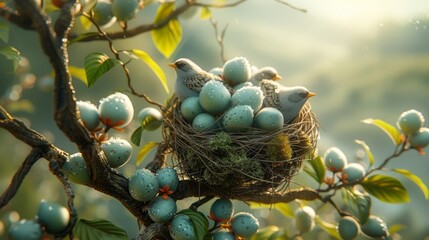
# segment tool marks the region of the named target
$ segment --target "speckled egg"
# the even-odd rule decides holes
[[[150,171],[146,169],[137,169],[132,175],[129,180],[129,191],[132,197],[137,200],[146,202],[153,200],[156,196],[159,190],[159,184],[154,174]]]
[[[18,222],[13,223],[9,229],[9,238],[12,240],[38,240],[42,238],[42,227],[36,221],[23,219]]]
[[[84,185],[89,183],[90,181],[90,174],[85,161],[81,153],[77,153],[70,155],[68,159],[66,161],[63,166],[63,170],[67,177],[73,182],[78,184],[82,184]]]
[[[365,175],[365,170],[363,166],[361,164],[357,163],[351,163],[347,165],[346,165],[342,172],[340,173],[342,173],[341,177],[343,182],[348,183],[354,183],[360,181]]]
[[[209,74],[210,73],[214,75],[216,75],[222,77],[223,75],[223,69],[219,67],[214,67],[216,68],[211,68],[213,69],[209,70]]]
[[[179,183],[179,179],[176,170],[172,168],[168,167],[165,167],[158,170],[155,175],[158,181],[160,189],[164,189],[174,191],[172,192],[176,191]]]
[[[134,109],[131,101],[128,96],[119,92],[114,93],[105,98],[101,99],[98,108],[99,110],[100,120],[105,126],[109,127],[113,127],[120,128],[124,127],[130,123],[133,117],[134,113]]]
[[[262,91],[259,87],[253,86],[248,86],[242,88],[238,90],[232,95],[231,100],[231,105],[234,106],[243,105],[247,105],[251,107],[255,113],[261,109],[263,103],[264,95]]]
[[[413,148],[420,149],[421,149],[429,145],[429,128],[423,127],[424,128],[420,128],[417,132],[412,133],[409,139],[410,144]]]
[[[198,114],[194,119],[192,123],[192,127],[197,131],[201,132],[206,131],[210,131],[216,128],[217,126],[217,122],[215,118],[211,115],[207,113],[200,113],[202,114]]]
[[[242,88],[244,87],[255,86],[250,82],[246,82],[238,84],[233,87],[234,90],[237,91]]]
[[[166,223],[170,221],[174,216],[177,210],[177,206],[175,200],[169,197],[165,199],[163,197],[159,196],[153,200],[149,203],[148,210],[148,214],[149,216],[154,222],[159,223]]]
[[[259,223],[257,219],[251,214],[246,212],[242,212],[235,214],[231,221],[231,225],[233,233],[237,236],[244,238],[249,238],[256,233],[259,227]]]
[[[236,239],[234,235],[230,232],[228,230],[222,229],[218,231],[214,233],[213,234],[213,240],[234,240]]]
[[[180,108],[181,114],[186,121],[190,123],[192,123],[192,122],[197,115],[204,112],[204,111],[199,102],[199,97],[190,97],[186,99],[181,103]]]
[[[270,107],[266,107],[264,108],[263,108],[255,115],[254,120],[254,126],[258,128],[270,131],[273,131],[278,130],[282,128],[284,123],[284,119],[283,115],[278,109]]]
[[[100,124],[98,108],[95,105],[88,101],[84,102],[85,101],[77,101],[76,104],[79,110],[81,120],[82,120],[86,127],[89,131],[92,131],[98,128]]]
[[[44,227],[46,232],[53,234],[57,234],[63,232],[67,227],[69,223],[70,219],[70,214],[69,210],[65,207],[55,202],[49,202],[43,199],[39,205],[37,213],[37,218],[39,223]]]
[[[138,119],[139,121],[142,126],[144,125],[144,130],[151,131],[153,131],[157,129],[162,125],[163,121],[163,116],[161,112],[158,109],[150,107],[146,107],[141,110],[138,115]]]
[[[246,105],[240,105],[234,107],[230,109],[224,114],[222,123],[226,131],[246,131],[252,126],[253,122],[253,110],[250,106]]]
[[[231,59],[226,62],[223,67],[223,71],[225,80],[232,86],[234,86],[238,84],[243,83],[249,80],[251,75],[251,67],[247,59],[243,57],[237,57],[232,59]]]
[[[170,236],[175,240],[194,240],[195,238],[194,228],[191,220],[187,215],[181,214],[177,214],[173,219],[171,222],[170,231]]]
[[[371,215],[365,223],[366,224],[361,225],[361,229],[364,234],[370,237],[375,238],[381,238],[385,237],[389,235],[388,229],[384,221],[380,218],[376,216],[372,215]]]
[[[221,223],[227,222],[231,217],[233,213],[233,205],[231,201],[231,200],[224,198],[220,198],[213,202],[210,209],[210,217],[215,221]]]
[[[199,95],[199,102],[202,108],[208,113],[214,114],[218,114],[222,113],[229,107],[231,99],[231,94],[221,81],[210,80],[203,86]]]
[[[347,158],[345,154],[338,148],[334,147],[332,147],[327,150],[326,151],[324,155],[324,162],[327,169],[332,172],[338,172],[342,171],[347,164]]]
[[[109,163],[110,167],[115,168],[121,167],[122,166],[127,163],[130,159],[132,154],[132,146],[127,140],[119,138],[111,137],[108,141],[104,142],[101,144],[101,148],[103,151]]]

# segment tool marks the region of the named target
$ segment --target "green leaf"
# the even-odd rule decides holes
[[[180,23],[177,19],[172,19],[163,27],[158,29],[152,30],[151,33],[152,39],[156,47],[166,58],[170,58],[170,57],[177,47],[182,37],[182,31]],[[156,16],[155,15],[154,24],[158,24],[167,18],[174,10],[174,3],[164,3],[159,6]]]
[[[383,175],[375,175],[364,179],[361,183],[362,187],[371,195],[375,197],[384,202],[393,203],[400,203],[409,202],[409,197],[407,191],[400,181],[392,177]]]
[[[200,17],[201,19],[206,20],[211,18],[212,17],[212,13],[210,9],[207,7],[203,7],[201,10]]]
[[[371,204],[371,198],[367,195],[363,193],[362,193],[356,189],[351,189],[343,188],[341,189],[342,193],[343,203],[347,206],[351,213],[353,215],[357,217],[360,223],[362,223],[362,224],[366,222],[370,214]]]
[[[126,240],[128,239],[127,234],[124,230],[116,226],[110,222],[105,220],[96,220],[92,221],[81,219],[79,219],[76,224],[74,231],[75,237],[80,240],[119,240],[123,239]]]
[[[364,141],[360,140],[355,140],[355,142],[363,147],[365,151],[369,161],[371,167],[375,162],[374,157],[369,147]]]
[[[197,240],[204,239],[204,237],[208,231],[209,223],[207,218],[203,213],[189,209],[185,209],[181,211],[178,213],[187,215],[190,219],[193,225],[194,229],[195,237]]]
[[[393,171],[398,173],[401,174],[406,177],[410,180],[414,182],[420,189],[423,193],[426,200],[427,199],[429,198],[429,192],[428,188],[424,183],[419,177],[415,175],[411,172],[405,169],[394,169]]]
[[[20,52],[16,49],[14,47],[8,46],[1,46],[0,49],[0,54],[4,55],[5,57],[13,62],[14,69],[15,71],[18,65],[21,59]]]
[[[149,67],[156,75],[160,81],[168,95],[169,91],[166,77],[163,71],[159,65],[145,52],[137,49],[134,49],[130,51],[137,56],[138,56],[139,59],[146,63]]]
[[[327,222],[323,220],[318,216],[316,216],[316,224],[325,232],[334,238],[337,239],[341,240],[342,239],[339,234],[337,230],[337,226],[331,223]]]
[[[280,229],[279,227],[273,225],[269,225],[271,226],[268,226],[258,230],[258,232],[251,237],[251,240],[290,240],[288,232],[284,229]]]
[[[283,215],[286,217],[294,218],[294,213],[289,205],[290,204],[285,203],[267,204],[252,202],[250,203],[250,208],[255,209],[274,209],[278,211]]]
[[[102,53],[99,53],[95,52],[97,53],[92,53],[87,56],[86,56],[84,65],[85,65],[86,76],[87,78],[88,83],[88,87],[91,87],[100,77],[111,69],[117,64],[120,62],[118,60],[109,58],[106,54]]]
[[[389,227],[389,231],[387,231],[391,234],[389,235],[392,235],[399,232],[400,231],[406,228],[408,226],[401,224],[394,224]]]
[[[402,144],[403,139],[400,132],[393,126],[387,123],[382,120],[378,119],[366,119],[362,121],[363,123],[370,124],[374,125],[378,127],[382,130],[390,137],[394,144],[399,145],[401,142]]]
[[[9,41],[9,24],[5,23],[0,23],[0,40],[1,40],[6,43]]]
[[[154,148],[159,145],[159,143],[150,141],[152,142],[149,142],[147,143],[139,150],[136,161],[136,165],[140,165],[140,164],[150,151]]]
[[[87,85],[88,85],[88,83],[85,69],[73,66],[69,66],[69,70],[71,75],[76,78],[80,80]]]
[[[140,146],[142,133],[143,132],[143,128],[141,126],[135,130],[132,134],[131,137],[131,141],[134,145],[139,146]]]
[[[311,168],[310,168],[306,166],[304,167],[304,171],[317,181],[320,184],[322,184],[325,176],[326,170],[325,166],[321,157],[319,156],[317,156],[317,157],[309,161]]]
[[[89,31],[92,25],[91,21],[86,17],[82,15],[79,18],[80,22],[85,30],[88,31]]]

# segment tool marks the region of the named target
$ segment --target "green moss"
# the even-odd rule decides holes
[[[277,162],[281,162],[289,160],[292,158],[293,151],[290,144],[288,136],[284,133],[279,133],[269,141],[269,143],[267,147],[267,150],[268,156],[271,161]]]
[[[229,134],[225,132],[219,132],[209,140],[209,149],[214,152],[218,155],[226,156],[224,155],[226,155],[233,150],[233,141]]]

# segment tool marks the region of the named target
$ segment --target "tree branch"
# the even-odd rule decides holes
[[[31,30],[35,29],[34,28],[32,25],[32,21],[27,18],[23,17],[18,13],[12,9],[6,6],[2,6],[0,2],[0,16],[1,16],[6,20],[24,29]]]

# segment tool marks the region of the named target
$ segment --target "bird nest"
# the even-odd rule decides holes
[[[306,103],[296,118],[290,123],[284,125],[282,129],[275,131],[270,131],[253,128],[245,132],[228,132],[220,131],[198,132],[183,118],[180,112],[180,101],[174,97],[166,108],[163,134],[166,142],[172,150],[173,160],[177,162],[182,178],[195,180],[211,188],[214,195],[240,199],[241,196],[250,196],[264,192],[278,191],[287,187],[292,177],[301,171],[302,164],[315,149],[319,135],[318,123],[309,103]]]

